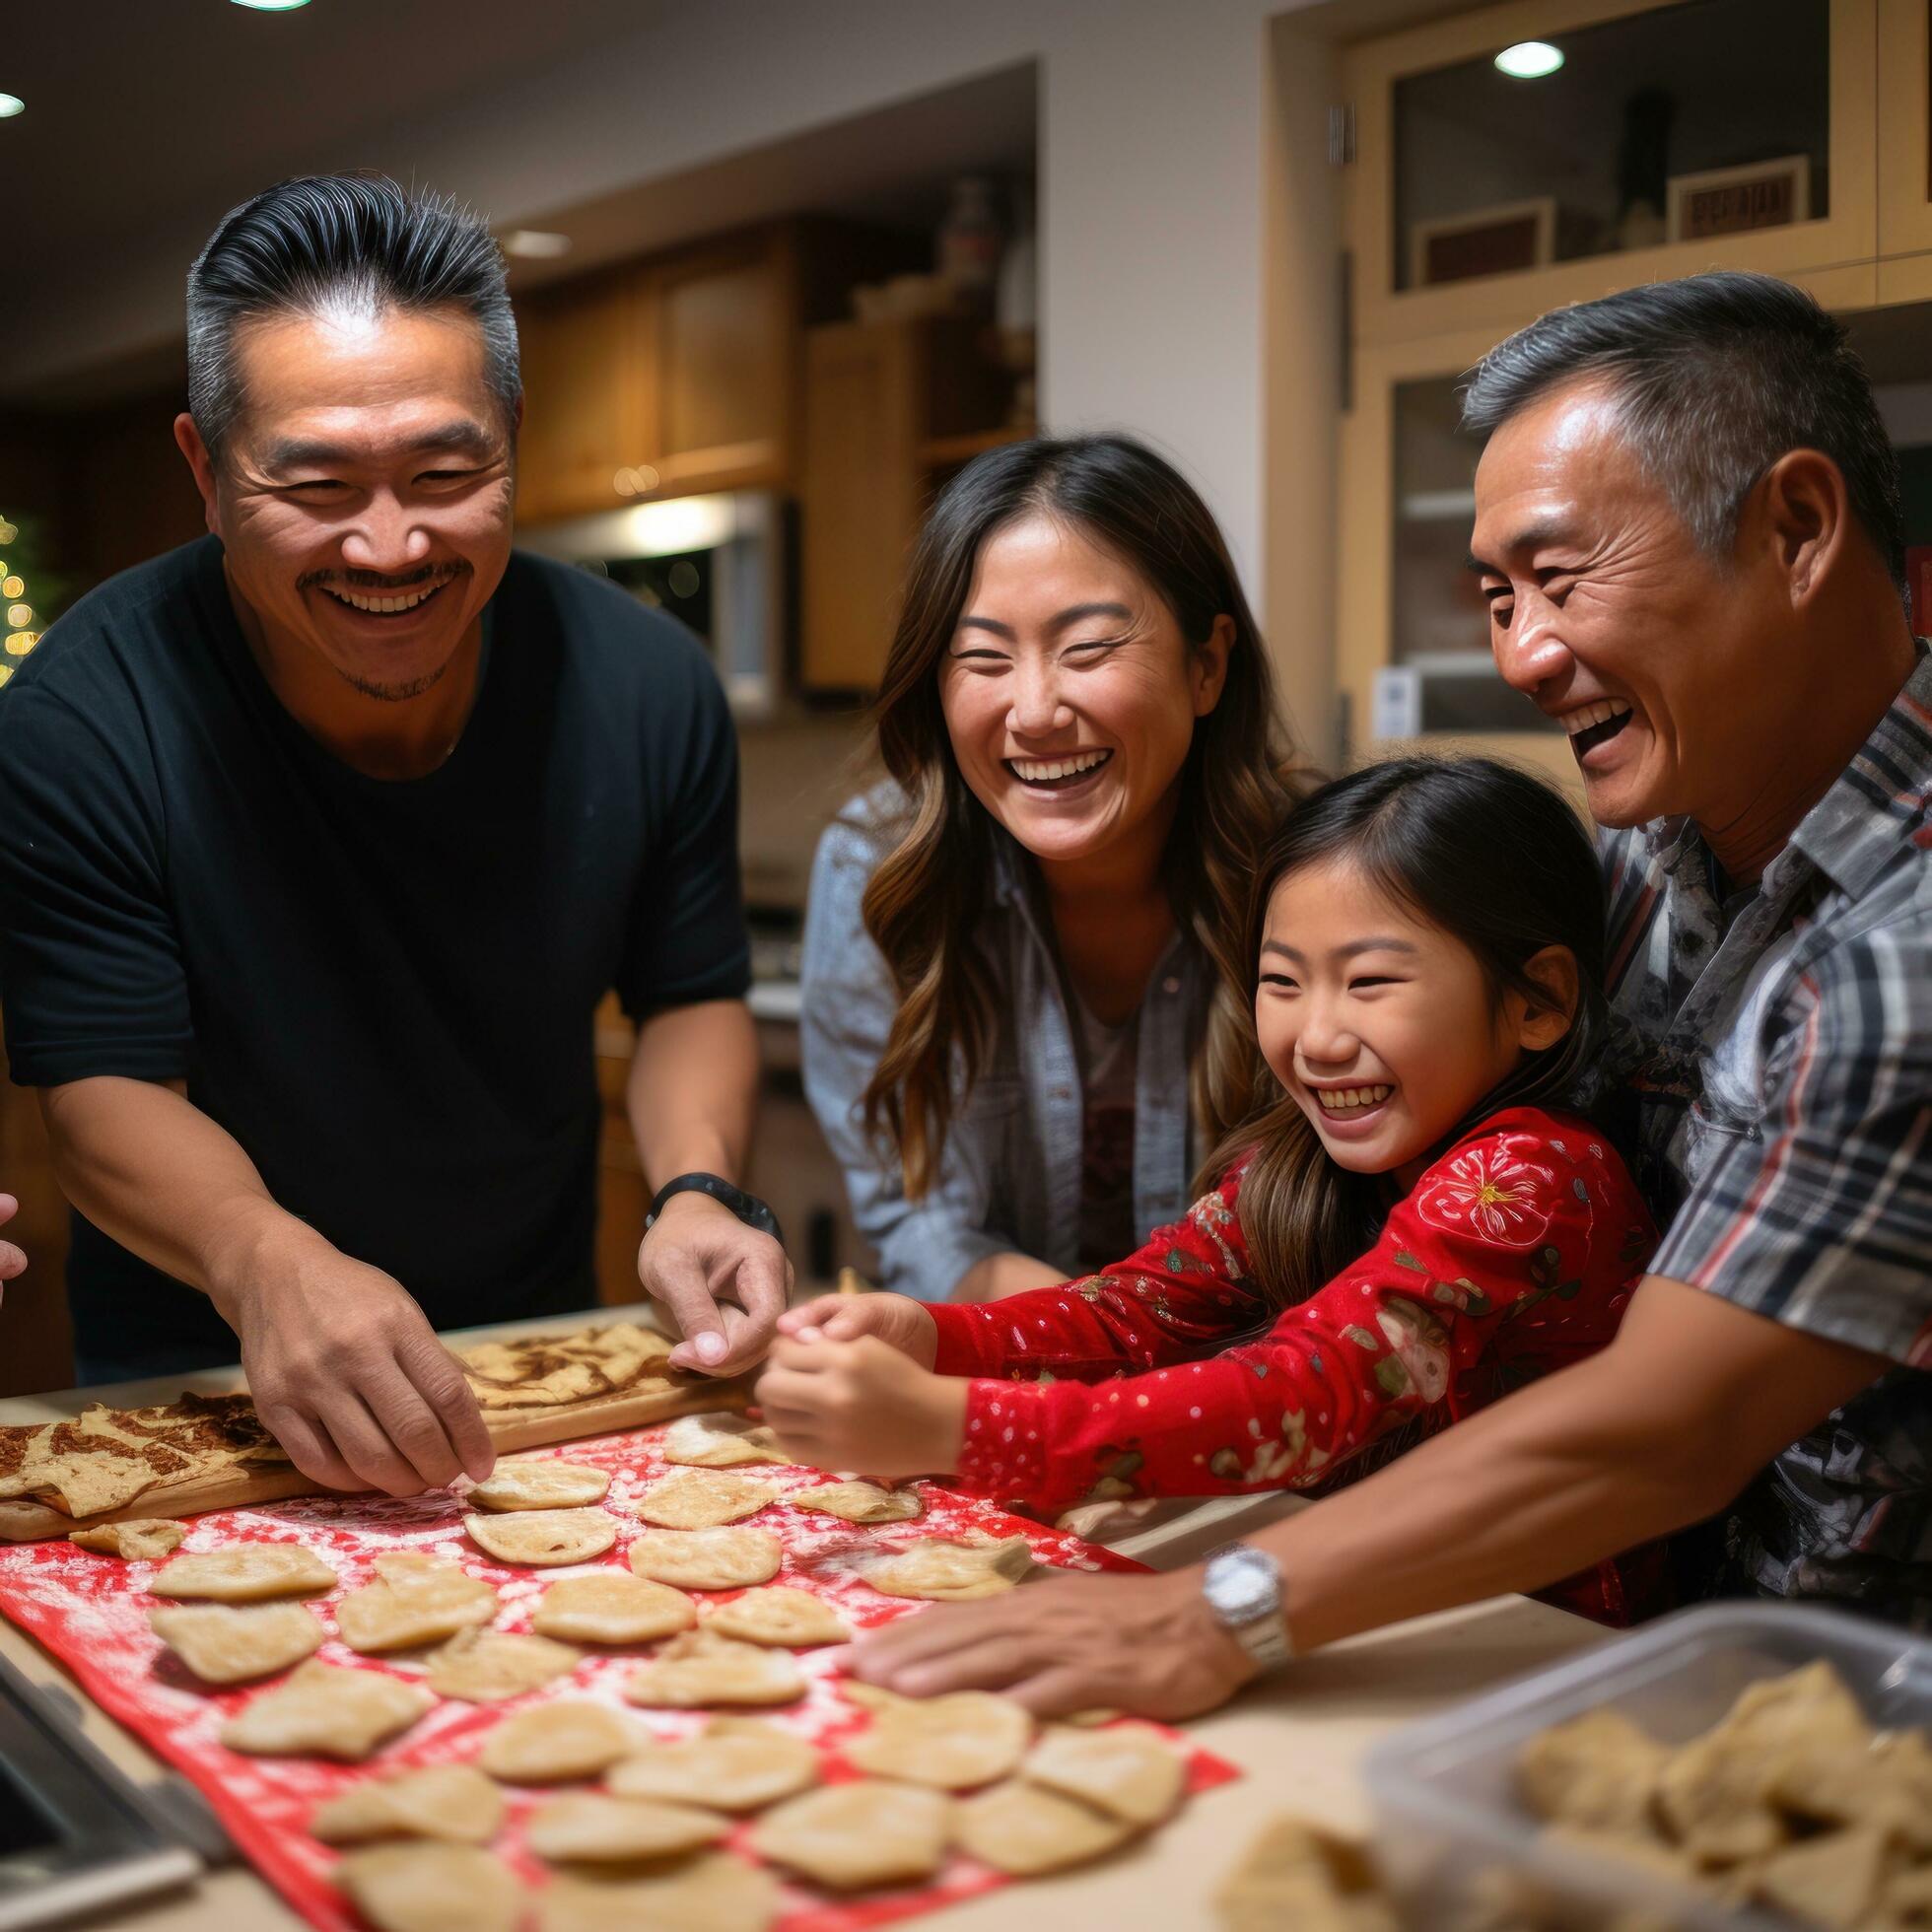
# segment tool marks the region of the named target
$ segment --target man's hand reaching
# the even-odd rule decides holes
[[[771,1236],[741,1223],[724,1206],[693,1190],[671,1197],[640,1246],[638,1270],[645,1291],[667,1307],[683,1338],[668,1357],[673,1366],[724,1376],[738,1373],[763,1358],[789,1297],[794,1274],[782,1248]]]
[[[449,1484],[460,1473],[480,1481],[494,1468],[495,1448],[460,1365],[436,1336],[417,1304],[395,1279],[317,1241],[255,1275],[242,1291],[215,1295],[216,1306],[239,1335],[242,1362],[260,1418],[304,1474],[331,1488],[411,1495]]]

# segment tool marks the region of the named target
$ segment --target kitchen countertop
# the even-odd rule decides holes
[[[1605,1633],[1581,1618],[1512,1596],[1396,1626],[1296,1661],[1274,1682],[1187,1728],[1200,1744],[1240,1767],[1242,1778],[1194,1799],[1177,1819],[1139,1844],[1089,1870],[1008,1887],[947,1909],[933,1921],[962,1932],[1063,1932],[1068,1923],[1106,1924],[1112,1932],[1154,1932],[1211,1924],[1210,1898],[1266,1821],[1285,1811],[1345,1832],[1363,1832],[1371,1822],[1359,1767],[1368,1746],[1390,1729],[1602,1639]],[[276,1932],[303,1924],[244,1865],[212,1872],[190,1890],[85,1924],[138,1927],[140,1932]],[[1290,1497],[1217,1498],[1117,1538],[1112,1546],[1155,1568],[1173,1567],[1298,1505]],[[82,1694],[70,1675],[21,1630],[0,1620],[0,1653],[36,1685],[62,1688],[81,1708],[83,1729],[123,1771],[145,1783],[165,1772],[159,1761]],[[0,1400],[0,1425],[75,1415],[91,1400],[128,1406],[171,1400],[184,1388],[214,1394],[242,1387],[239,1367],[190,1376]],[[552,1319],[463,1332],[464,1342],[557,1328]],[[586,1311],[590,1319],[653,1319],[647,1305]]]

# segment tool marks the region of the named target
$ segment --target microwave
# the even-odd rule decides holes
[[[518,547],[571,563],[607,578],[643,602],[677,618],[703,642],[715,664],[734,715],[750,719],[770,717],[778,708],[785,683],[789,540],[787,505],[774,491],[742,491],[653,501],[517,531]]]

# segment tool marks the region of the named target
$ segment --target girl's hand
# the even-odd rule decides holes
[[[856,1295],[823,1294],[782,1315],[777,1324],[780,1335],[797,1339],[812,1331],[833,1342],[853,1342],[867,1336],[876,1338],[924,1369],[932,1369],[936,1354],[937,1333],[935,1321],[923,1303],[911,1297],[885,1292],[869,1292]]]
[[[855,1472],[886,1478],[948,1473],[957,1465],[970,1384],[965,1379],[935,1376],[875,1335],[840,1342],[821,1329],[805,1329],[795,1337],[780,1336],[757,1387],[758,1406],[789,1455],[831,1472]]]

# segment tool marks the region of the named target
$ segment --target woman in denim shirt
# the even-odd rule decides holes
[[[1148,1229],[1185,1211],[1198,1158],[1245,1109],[1253,1049],[1242,963],[1222,956],[1239,930],[1254,857],[1296,784],[1276,738],[1271,676],[1258,631],[1217,527],[1196,492],[1160,457],[1128,437],[1098,436],[1013,445],[978,457],[942,492],[920,535],[874,716],[885,778],[846,807],[820,841],[806,915],[802,1030],[805,1092],[845,1172],[857,1224],[878,1253],[882,1286],[930,1300],[988,1299],[1070,1277],[1133,1250]]]

